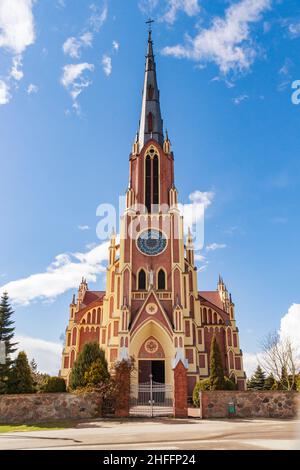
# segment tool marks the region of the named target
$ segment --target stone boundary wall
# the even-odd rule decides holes
[[[235,406],[235,416],[241,418],[295,418],[300,411],[300,393],[294,392],[272,391],[203,391],[200,397],[200,407],[202,401],[202,406],[200,410],[200,415],[202,409],[202,418],[229,418],[229,403],[233,402]]]
[[[59,393],[7,395],[0,395],[0,424],[17,424],[38,423],[63,420],[75,419],[88,419],[101,417],[101,410],[102,406],[101,399],[98,394],[92,392],[83,394]]]

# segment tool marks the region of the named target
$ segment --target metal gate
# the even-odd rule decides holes
[[[135,416],[146,416],[150,417],[161,416],[166,416],[173,415],[173,386],[153,381],[151,377],[149,382],[136,384],[131,385],[130,415]]]

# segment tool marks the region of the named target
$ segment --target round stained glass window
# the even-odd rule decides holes
[[[167,240],[165,235],[161,231],[154,229],[148,229],[140,234],[137,240],[137,246],[140,251],[144,254],[151,256],[155,256],[163,252],[167,245]]]

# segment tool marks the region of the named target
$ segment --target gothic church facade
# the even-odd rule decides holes
[[[137,371],[135,379],[138,383],[147,382],[151,373],[154,381],[169,384],[173,381],[172,366],[175,358],[181,358],[186,365],[188,378],[188,395],[192,396],[193,388],[198,380],[209,376],[209,361],[211,340],[215,334],[221,350],[225,374],[237,383],[238,389],[244,390],[246,381],[235,316],[235,306],[221,276],[214,291],[202,291],[198,289],[197,269],[195,265],[193,239],[191,233],[184,237],[183,218],[178,209],[178,195],[174,179],[174,157],[168,135],[164,134],[152,38],[149,33],[140,125],[129,160],[129,184],[126,196],[126,210],[121,218],[120,231],[120,241],[113,233],[110,243],[106,287],[106,291],[90,291],[84,278],[80,284],[77,296],[71,303],[60,375],[68,381],[73,364],[86,342],[97,341],[103,350],[110,366],[120,359],[134,357]]]

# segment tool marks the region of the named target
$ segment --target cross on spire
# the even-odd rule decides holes
[[[156,20],[152,20],[150,17],[145,23],[147,24],[149,28],[149,32],[152,32],[152,23],[156,22],[154,21]]]

